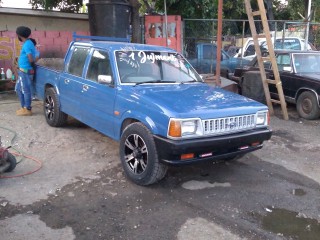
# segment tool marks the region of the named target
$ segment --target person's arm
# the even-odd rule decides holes
[[[32,67],[35,68],[35,59],[34,61],[33,57],[31,53],[27,55],[28,57],[28,59]]]

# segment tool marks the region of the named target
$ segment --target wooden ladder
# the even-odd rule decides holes
[[[247,14],[253,39],[258,63],[262,82],[267,104],[269,109],[270,114],[273,115],[274,113],[272,102],[273,103],[281,104],[282,113],[285,120],[289,119],[281,81],[277,64],[274,51],[273,44],[271,38],[266,12],[263,0],[257,0],[259,11],[253,11],[251,5],[250,0],[244,0]],[[268,47],[269,57],[262,57],[261,51],[258,39],[260,38],[265,38]],[[270,61],[273,70],[274,80],[267,78],[266,72],[264,66],[263,61]],[[262,24],[264,34],[257,34],[256,25],[255,27],[254,18],[255,16],[260,16]],[[275,99],[271,99],[271,97],[268,84],[275,84],[278,92],[279,100]]]

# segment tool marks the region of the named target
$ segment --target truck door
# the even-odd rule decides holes
[[[65,71],[61,75],[59,86],[60,92],[61,110],[66,113],[81,121],[82,121],[82,103],[79,98],[81,93],[83,84],[82,81],[82,76],[85,63],[87,58],[90,51],[90,47],[75,46],[71,49],[70,54],[67,58],[67,66],[65,66]]]
[[[85,76],[82,80],[82,87],[79,101],[80,100],[82,104],[81,109],[82,121],[88,125],[109,136],[114,136],[114,113],[113,111],[116,93],[116,89],[113,83],[108,84],[104,83],[99,83],[98,78],[99,75],[107,78],[112,79],[113,74],[112,73],[108,52],[103,50],[93,49],[91,53],[91,58],[87,68],[85,71],[84,76]]]

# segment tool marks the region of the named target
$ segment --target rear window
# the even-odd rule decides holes
[[[73,75],[81,77],[86,59],[89,52],[89,48],[79,47],[75,47],[72,54],[71,58],[69,62],[67,72],[68,72]]]
[[[277,39],[275,43],[274,49],[286,49],[299,50],[303,49],[301,47],[300,41],[297,39],[287,39],[281,40],[283,39]]]

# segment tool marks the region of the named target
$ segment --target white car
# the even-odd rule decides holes
[[[276,38],[274,46],[274,49],[283,49],[300,50],[304,50],[305,44],[305,40],[301,38],[295,37],[286,37],[284,38]],[[253,39],[254,38],[248,38],[243,48],[240,49],[238,54],[233,57],[237,57],[240,58],[241,57],[245,59],[252,60],[256,55]],[[260,47],[262,51],[267,51],[268,49],[265,37],[260,39],[258,39]],[[307,50],[316,50],[314,46],[309,42],[307,48]],[[274,38],[271,38],[273,43],[274,43]]]
[[[305,39],[294,37],[288,37],[284,38],[277,38],[275,41],[274,45],[274,49],[279,49],[298,50],[305,50]],[[308,41],[307,49],[308,51],[312,50],[316,50],[314,46],[309,42]],[[264,49],[267,49],[267,44],[265,40],[260,46]]]

